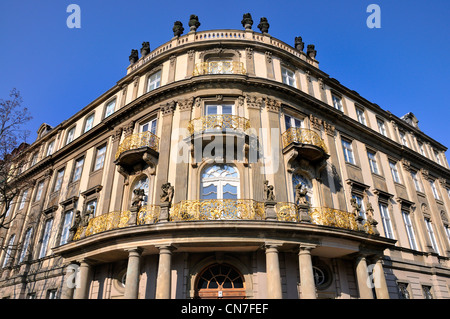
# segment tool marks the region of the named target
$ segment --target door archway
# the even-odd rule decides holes
[[[195,298],[204,299],[244,299],[246,296],[245,283],[243,275],[233,266],[226,264],[221,264],[215,263],[205,268],[198,276],[195,286]]]

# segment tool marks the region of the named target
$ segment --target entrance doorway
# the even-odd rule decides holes
[[[204,269],[199,275],[196,281],[196,288],[195,297],[201,299],[244,299],[246,296],[244,278],[237,269],[230,265],[226,264],[213,264]]]

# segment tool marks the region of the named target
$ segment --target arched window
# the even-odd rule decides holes
[[[297,185],[301,184],[305,186],[307,190],[306,197],[307,200],[310,205],[314,204],[313,203],[313,188],[310,179],[301,174],[295,173],[292,176],[292,180],[294,199],[295,197],[296,189]]]
[[[238,172],[235,167],[230,165],[224,164],[218,164],[209,166],[204,169],[201,176],[201,199],[238,199],[239,195],[239,176]]]
[[[142,176],[142,177],[138,179],[135,181],[131,191],[131,199],[133,196],[133,191],[136,189],[144,189],[144,194],[145,194],[143,203],[142,204],[142,205],[146,205],[148,204],[149,186],[149,180],[147,176]]]

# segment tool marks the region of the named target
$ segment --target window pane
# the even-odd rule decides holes
[[[112,114],[114,112],[115,108],[116,100],[115,100],[111,102],[106,106],[105,117],[105,118]]]
[[[96,158],[94,170],[97,170],[103,167],[105,155],[106,150],[106,146],[104,146],[102,147],[97,149],[97,153]]]
[[[217,111],[217,106],[215,105],[207,105],[206,110],[206,115],[214,115],[218,114]]]
[[[47,249],[50,237],[51,230],[53,222],[53,219],[48,219],[45,224],[44,233],[43,237],[40,251],[39,258],[41,258],[45,256],[47,252]]]
[[[237,186],[234,186],[229,184],[225,184],[223,187],[223,199],[237,199]]]
[[[203,188],[202,195],[202,199],[217,199],[217,186],[216,186],[212,184],[208,186]]]
[[[95,114],[91,114],[86,120],[85,128],[84,132],[86,132],[92,128],[93,127],[94,115]]]
[[[231,115],[232,114],[233,106],[231,105],[222,105],[222,114],[227,114]]]
[[[80,179],[84,163],[84,158],[80,158],[82,159],[77,160],[75,164],[74,174],[73,179],[73,181],[76,181]]]
[[[147,92],[148,92],[157,88],[160,87],[161,71],[159,71],[149,77],[148,81]]]
[[[60,245],[66,244],[68,239],[69,231],[72,221],[73,212],[72,210],[68,212],[67,212],[64,217],[64,221],[61,236],[60,241]]]

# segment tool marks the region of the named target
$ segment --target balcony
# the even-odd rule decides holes
[[[265,220],[265,210],[264,203],[246,199],[225,199],[221,200],[213,199],[211,200],[185,200],[178,203],[173,206],[170,216],[170,221],[182,221],[205,220]]]
[[[313,131],[308,129],[296,128],[292,127],[285,131],[282,135],[283,153],[287,153],[289,151],[293,149],[298,153],[297,156],[304,158],[311,161],[318,161],[329,157],[327,148],[323,140],[317,133]]]
[[[141,170],[149,166],[154,169],[156,165],[159,152],[159,138],[149,131],[147,131],[142,133],[130,135],[124,138],[115,155],[115,164],[119,166],[119,172],[124,175],[131,175],[136,168]]]
[[[206,132],[229,131],[239,131],[244,132],[251,128],[250,121],[246,118],[233,115],[223,114],[219,114],[217,115],[209,115],[194,119],[189,122],[188,126],[188,130],[190,134],[194,134]]]
[[[129,222],[131,214],[130,211],[114,211],[90,219],[87,226],[82,226],[78,228],[73,238],[74,241],[100,233],[102,233],[111,230],[123,228],[131,226]],[[145,205],[139,211],[137,217],[137,225],[155,224],[158,220],[160,211],[160,206],[150,205]]]
[[[212,74],[240,74],[245,75],[246,71],[242,62],[230,61],[215,61],[211,62],[202,62],[196,64],[193,72],[193,76],[205,75]]]
[[[186,140],[187,143],[192,145],[191,151],[193,165],[202,161],[203,158],[211,158],[216,159],[219,157],[241,161],[245,163],[249,163],[249,158],[249,150],[253,150],[257,151],[255,137],[251,132],[250,121],[244,117],[228,114],[216,114],[205,116],[191,120],[187,127],[190,136]],[[212,155],[205,151],[210,143],[212,147],[209,148],[215,152]],[[253,161],[253,157],[257,158],[255,154],[250,161]]]

